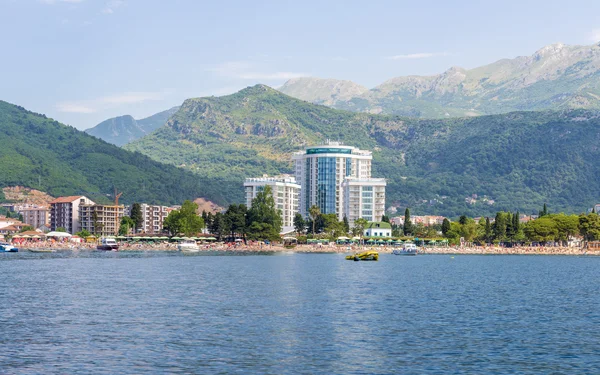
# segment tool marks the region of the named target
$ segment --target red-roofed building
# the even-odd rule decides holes
[[[96,204],[85,196],[70,196],[68,197],[60,197],[50,202],[50,226],[52,231],[55,231],[59,228],[65,228],[67,232],[72,234],[80,231],[79,212],[79,205],[91,205]]]

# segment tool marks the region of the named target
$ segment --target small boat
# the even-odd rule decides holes
[[[178,245],[178,249],[183,252],[199,252],[200,248],[194,240],[182,240]]]
[[[8,243],[0,243],[0,252],[18,252],[18,248],[15,247]]]
[[[392,254],[397,255],[413,256],[417,255],[418,251],[416,245],[412,243],[408,243],[404,245],[402,249],[398,250],[393,250]]]
[[[364,261],[378,261],[378,252],[374,251],[367,251],[360,253],[346,256],[345,260]]]
[[[104,238],[101,240],[101,244],[97,245],[97,250],[104,251],[118,251],[119,247],[115,239],[113,238]]]

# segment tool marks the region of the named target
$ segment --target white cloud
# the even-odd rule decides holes
[[[81,113],[85,114],[94,113],[101,110],[112,108],[124,105],[137,104],[149,101],[155,101],[162,100],[167,93],[165,92],[127,92],[125,93],[102,97],[96,99],[76,101],[71,101],[59,103],[56,105],[56,109],[61,112],[77,113]]]
[[[600,28],[596,29],[595,29],[590,32],[588,38],[591,42],[595,43],[600,42]]]
[[[80,113],[84,114],[95,113],[96,111],[95,109],[82,105],[74,103],[70,103],[66,102],[64,103],[60,103],[56,105],[56,109],[60,112],[73,113]]]
[[[234,61],[232,62],[226,62],[210,68],[206,70],[216,73],[216,74],[221,76],[245,80],[263,80],[267,81],[272,80],[284,80],[301,77],[309,75],[307,73],[282,71],[268,72],[257,71],[253,64],[243,61]]]
[[[114,13],[116,9],[124,5],[125,4],[125,0],[109,0],[111,1],[107,1],[105,7],[103,8],[101,12],[108,15]]]
[[[417,53],[409,54],[397,55],[389,57],[389,59],[394,60],[402,60],[415,59],[419,59],[435,57],[439,57],[448,56],[449,54],[445,52],[441,53]]]
[[[41,3],[51,5],[58,3],[73,3],[71,4],[80,3],[84,1],[85,0],[37,0]]]

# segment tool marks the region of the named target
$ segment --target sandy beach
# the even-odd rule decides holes
[[[292,248],[286,247],[279,244],[272,244],[250,243],[246,245],[239,243],[219,243],[215,244],[199,244],[201,251],[280,252],[319,253],[353,253],[370,250],[374,250],[383,253],[391,253],[396,248],[389,246],[359,246],[337,245],[298,245]],[[496,246],[478,247],[449,247],[419,247],[419,254],[477,255],[573,255],[577,256],[584,255],[600,255],[600,251],[589,251],[585,248],[575,247],[515,247],[509,248]],[[52,241],[28,241],[14,243],[21,251],[41,249],[56,250],[78,250],[87,251],[96,250],[96,243],[80,243]],[[163,242],[150,244],[146,243],[133,243],[121,242],[119,246],[119,251],[178,251],[177,243]]]

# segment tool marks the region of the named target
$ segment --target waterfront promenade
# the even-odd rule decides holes
[[[471,247],[460,247],[454,246],[442,247],[419,247],[419,254],[477,255],[600,255],[600,251],[592,251],[579,247],[554,247],[550,246],[522,247],[477,246]],[[390,253],[398,247],[384,246],[359,246],[337,245],[310,245],[302,244],[291,248],[276,244],[267,244],[256,242],[250,242],[246,245],[237,243],[200,244],[201,251],[280,252],[325,253],[352,253],[369,250],[373,250],[383,253]],[[83,251],[96,249],[96,243],[81,243],[44,241],[32,242],[14,243],[20,250],[25,251],[30,249],[79,250]],[[133,243],[121,242],[119,251],[178,251],[176,243],[169,242],[147,243]]]

